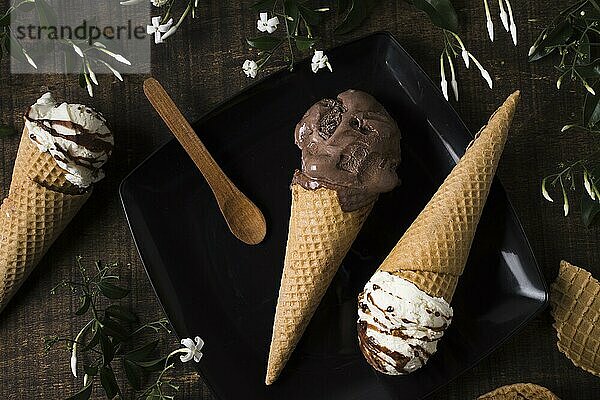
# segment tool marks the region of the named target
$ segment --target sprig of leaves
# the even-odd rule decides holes
[[[90,45],[84,40],[55,39],[55,43],[59,45],[64,52],[66,72],[73,73],[77,71],[77,67],[80,63],[78,80],[81,87],[86,89],[89,95],[93,97],[93,85],[98,85],[95,71],[106,69],[122,82],[122,76],[110,63],[116,61],[128,65],[132,65],[125,57],[120,54],[118,49],[109,48],[110,43],[97,41]],[[8,54],[18,62],[29,64],[34,69],[38,68],[35,59],[23,46],[10,27],[11,14],[15,12],[36,12],[40,26],[48,27],[57,25],[57,17],[56,10],[45,0],[21,0],[9,8],[0,18],[0,60],[4,54]]]
[[[252,5],[251,9],[256,12],[269,12],[282,20],[281,24],[285,27],[283,35],[262,35],[245,39],[247,43],[251,48],[258,50],[258,58],[256,62],[259,70],[263,69],[268,63],[273,61],[273,57],[279,49],[287,52],[284,59],[291,71],[298,53],[303,53],[314,47],[320,38],[314,36],[314,31],[330,11],[330,7],[311,8],[303,2],[296,0],[262,0]],[[359,12],[351,9],[346,15],[344,21],[338,28],[342,30],[348,29]],[[365,0],[348,1],[350,7]]]
[[[600,133],[600,60],[598,50],[600,43],[600,3],[596,0],[581,0],[564,9],[542,30],[529,51],[529,62],[535,62],[555,55],[555,68],[558,74],[556,86],[560,91],[565,81],[578,82],[586,93],[582,109],[580,121],[572,121],[562,126],[561,133],[574,129],[586,132],[597,138]],[[590,226],[599,221],[600,205],[600,196],[597,191],[600,174],[600,151],[596,151],[591,155],[566,165],[562,162],[558,167],[558,172],[542,178],[542,194],[547,201],[554,202],[548,191],[548,186],[555,187],[561,191],[563,208],[566,217],[569,213],[570,207],[569,192],[575,191],[577,181],[586,193],[581,195],[581,208],[583,221],[586,226]]]
[[[47,352],[57,344],[63,343],[71,354],[71,371],[76,378],[80,372],[84,372],[82,389],[67,399],[72,400],[85,400],[90,398],[95,383],[98,381],[108,399],[122,398],[125,391],[120,385],[115,373],[116,365],[120,364],[129,385],[134,391],[142,392],[138,398],[153,399],[173,399],[178,387],[167,374],[175,367],[169,360],[183,350],[176,350],[166,356],[159,356],[157,349],[160,340],[158,336],[161,330],[170,332],[167,320],[163,318],[153,322],[141,324],[136,314],[116,301],[121,300],[129,294],[130,290],[120,285],[120,279],[117,274],[118,264],[105,265],[98,261],[89,272],[78,257],[76,262],[81,279],[76,281],[64,281],[51,290],[53,294],[60,288],[68,288],[71,294],[78,299],[78,306],[74,314],[87,319],[74,339],[54,335],[45,338],[45,348]],[[144,389],[144,384],[150,376],[158,373],[157,379]],[[140,340],[147,338],[148,334],[153,337],[145,343],[139,345]]]

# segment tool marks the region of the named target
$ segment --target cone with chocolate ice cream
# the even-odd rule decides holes
[[[100,168],[108,157],[112,148],[112,137],[101,116],[85,106],[65,103],[57,105],[47,93],[26,113],[25,124],[14,167],[9,193],[0,206],[0,313],[50,247],[88,198],[92,190],[91,184],[102,177]],[[106,145],[94,142],[98,136]]]
[[[287,244],[282,278],[276,310],[265,382],[269,385],[277,379],[303,334],[327,289],[371,210],[379,194],[394,189],[398,180],[395,170],[400,158],[400,133],[395,122],[378,102],[371,96],[362,92],[350,90],[340,94],[337,99],[321,100],[310,108],[296,127],[295,135],[296,143],[302,150],[302,171],[296,171],[291,185],[292,201]]]
[[[508,132],[520,94],[515,91],[493,115],[486,126],[482,128],[463,156],[422,211],[411,225],[367,284],[359,299],[359,342],[364,355],[372,366],[382,372],[390,374],[402,374],[411,372],[425,364],[429,356],[435,352],[437,343],[452,320],[452,311],[449,306],[466,263],[478,224],[506,141]],[[403,332],[404,337],[400,337],[396,332]],[[392,342],[400,348],[394,350]]]

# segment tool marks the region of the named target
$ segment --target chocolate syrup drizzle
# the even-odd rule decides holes
[[[107,156],[102,159],[95,157],[76,156],[72,154],[55,141],[54,145],[56,149],[61,155],[53,155],[57,160],[66,164],[73,163],[79,166],[89,169],[93,175],[97,174],[99,169],[111,154],[113,149],[112,143],[101,139],[110,137],[110,131],[106,133],[92,132],[80,125],[71,121],[66,121],[46,119],[35,119],[30,117],[31,106],[25,116],[26,120],[35,125],[46,132],[54,138],[60,138],[74,143],[93,153],[103,153]],[[58,132],[54,127],[57,125],[77,132],[73,135],[65,135]],[[105,123],[104,117],[99,113],[85,107],[85,112],[92,115]],[[36,136],[30,132],[30,139],[39,144]],[[81,106],[77,109],[82,110],[84,106]]]
[[[381,323],[377,318],[373,317],[377,325],[369,324],[365,321],[359,320],[357,324],[359,343],[362,352],[367,360],[376,370],[386,373],[390,366],[399,374],[405,374],[411,372],[406,370],[406,366],[411,360],[411,358],[380,344],[367,334],[368,329],[376,331],[384,335],[389,335],[400,338],[406,341],[413,339],[425,342],[436,342],[442,338],[417,337],[407,334],[403,327],[386,330],[380,327],[390,325]],[[432,354],[419,345],[406,343],[412,349],[414,354],[420,361],[423,366]],[[393,309],[389,311],[390,307],[383,309],[376,304],[373,299],[371,293],[366,294],[367,300],[375,307],[382,312],[384,318],[390,323],[392,322],[388,314],[393,313]],[[423,328],[428,329],[434,332],[444,332],[451,322],[452,318],[442,317],[446,320],[443,325],[439,327],[434,327],[424,326]],[[365,297],[364,290],[359,296],[359,305],[360,309],[367,314],[371,313],[369,306],[360,300]],[[401,320],[406,324],[416,324],[416,322],[405,319]],[[373,290],[383,290],[379,285],[373,284]],[[386,355],[393,360],[393,364],[390,363],[389,359],[382,357]],[[439,317],[439,311],[434,314]],[[432,310],[425,310],[431,314]]]

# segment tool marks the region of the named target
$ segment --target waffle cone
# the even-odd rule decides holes
[[[52,155],[47,152],[41,152],[30,138],[26,126],[23,131],[14,167],[10,190],[12,191],[18,189],[28,180],[32,180],[47,188],[58,192],[70,194],[81,194],[82,190],[67,180],[65,171],[59,167]]]
[[[14,169],[9,194],[0,207],[0,313],[52,244],[88,198],[90,193],[72,194],[77,188],[65,179],[63,170],[59,168],[50,154],[40,152],[29,138],[25,128],[22,136]]]
[[[558,278],[551,286],[550,302],[552,308],[551,312],[555,320],[554,326],[557,332],[559,350],[563,353],[577,366],[599,377],[600,375],[600,284],[590,273],[563,260],[560,266]]]
[[[336,191],[324,188],[308,190],[295,183],[292,187],[292,205],[284,267],[276,310],[265,383],[269,385],[277,379],[309,323],[321,300],[372,208],[372,204],[351,212],[345,212],[341,209]]]
[[[519,383],[517,384],[503,386],[493,391],[479,397],[478,400],[561,400],[549,390],[541,386],[530,383]]]
[[[451,302],[459,278],[464,269],[475,233],[506,141],[508,132],[520,95],[518,91],[511,95],[492,116],[487,125],[482,128],[461,159],[379,268],[411,281],[422,290],[435,297],[443,297],[446,301]]]

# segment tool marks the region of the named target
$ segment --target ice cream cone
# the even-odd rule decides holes
[[[276,380],[300,339],[321,300],[372,208],[372,204],[350,212],[344,212],[341,208],[336,191],[325,188],[310,191],[295,183],[292,187],[292,205],[284,267],[275,317],[265,382],[268,386]]]
[[[475,233],[506,141],[509,128],[520,96],[519,92],[514,92],[493,115],[486,126],[480,131],[461,159],[379,268],[380,271],[386,271],[410,281],[425,292],[435,297],[442,297],[450,304],[458,281],[464,269]]]
[[[530,383],[519,383],[517,384],[503,386],[479,397],[478,400],[561,400],[549,390],[541,386]]]
[[[563,353],[577,366],[599,377],[600,375],[600,284],[590,273],[567,262],[562,260],[557,280],[552,284],[550,298],[552,309],[552,314],[555,319],[554,326],[557,332],[559,350]]]
[[[30,139],[27,128],[24,128],[16,159],[8,197],[2,203],[0,210],[0,313],[18,289],[65,227],[89,197],[90,193],[73,194],[82,191],[65,179],[65,171],[60,168],[49,153],[40,151]]]

